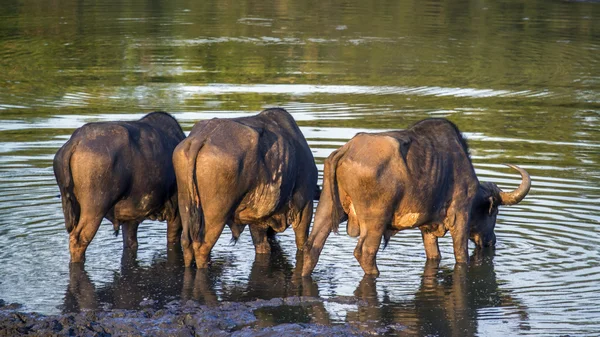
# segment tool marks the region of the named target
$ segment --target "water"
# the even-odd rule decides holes
[[[12,0],[0,6],[0,299],[24,304],[24,309],[49,314],[95,308],[138,308],[141,301],[153,301],[157,307],[172,300],[191,299],[209,303],[302,295],[321,296],[325,303],[309,307],[287,307],[275,312],[256,312],[262,325],[288,322],[350,323],[366,329],[385,326],[390,335],[595,335],[600,333],[600,12],[598,2],[536,1],[342,1],[325,2],[303,1],[168,1],[45,2]],[[469,268],[454,267],[450,237],[440,240],[443,259],[439,266],[426,264],[419,230],[400,232],[378,256],[381,276],[375,280],[365,278],[352,253],[357,240],[345,235],[345,226],[328,240],[311,281],[298,278],[292,230],[279,235],[281,250],[270,259],[255,259],[249,233],[245,232],[236,246],[231,246],[226,232],[213,250],[214,264],[207,273],[183,269],[178,254],[166,251],[166,223],[147,221],[140,226],[138,259],[122,255],[121,238],[112,236],[112,227],[105,221],[88,250],[85,269],[69,269],[68,241],[51,166],[53,155],[76,128],[90,121],[135,119],[158,108],[173,113],[187,132],[198,119],[250,115],[270,106],[281,106],[293,114],[308,140],[321,170],[324,158],[358,132],[400,129],[426,117],[446,117],[455,122],[468,138],[479,179],[493,181],[508,189],[518,186],[519,177],[501,163],[516,163],[529,171],[533,180],[531,192],[521,204],[502,208],[498,218],[496,251],[474,256]]]

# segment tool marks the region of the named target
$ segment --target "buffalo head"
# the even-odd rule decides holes
[[[509,164],[504,164],[516,170],[521,174],[522,180],[520,186],[515,190],[511,192],[503,192],[495,183],[487,182],[480,183],[478,192],[471,211],[470,232],[470,239],[479,247],[486,247],[495,245],[496,239],[494,232],[499,205],[513,205],[518,203],[526,196],[530,189],[531,185],[531,180],[529,174],[523,169],[517,166]]]

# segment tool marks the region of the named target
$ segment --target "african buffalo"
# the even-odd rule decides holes
[[[179,242],[181,224],[177,210],[176,180],[171,159],[174,148],[185,136],[178,122],[169,114],[162,112],[152,112],[138,121],[124,122],[105,122],[89,123],[76,130],[68,141],[58,151],[53,161],[54,173],[60,190],[66,227],[70,235],[70,251],[72,263],[85,261],[85,252],[98,229],[104,216],[112,222],[116,231],[123,225],[123,246],[135,252],[137,248],[137,227],[146,218],[167,220],[168,225],[167,238],[169,243]]]
[[[318,173],[312,154],[304,137],[290,114],[282,109],[268,109],[255,116],[230,119],[213,119],[198,122],[185,140],[178,145],[173,154],[173,161],[177,178],[179,207],[183,230],[181,241],[184,254],[185,266],[190,266],[194,257],[198,268],[206,268],[211,250],[226,224],[230,225],[235,239],[245,224],[249,226],[257,254],[271,252],[267,234],[284,231],[290,224],[295,231],[297,249],[302,249],[307,237],[313,210],[313,199],[316,195]]]
[[[360,133],[326,159],[324,170],[324,184],[312,231],[305,247],[303,275],[309,275],[315,267],[326,239],[331,231],[336,231],[340,222],[348,218],[347,231],[350,236],[360,236],[354,254],[366,274],[379,274],[375,259],[383,236],[386,246],[390,237],[400,230],[417,227],[421,228],[427,259],[440,260],[437,238],[450,231],[453,241],[455,260],[460,263],[468,261],[468,242],[469,238],[478,246],[493,246],[496,240],[494,230],[499,205],[513,205],[521,201],[528,193],[531,183],[528,172],[513,165],[507,165],[519,171],[522,177],[521,185],[514,192],[503,192],[493,183],[479,182],[470,159],[467,144],[455,125],[447,120],[434,118],[418,122],[407,130],[376,133]]]

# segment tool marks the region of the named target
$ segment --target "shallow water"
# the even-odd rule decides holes
[[[286,321],[332,323],[353,322],[365,328],[387,325],[389,335],[594,335],[600,333],[600,4],[596,2],[534,1],[343,1],[322,2],[130,1],[76,2],[5,1],[0,8],[0,299],[24,304],[26,310],[49,313],[95,308],[138,308],[141,301],[152,300],[159,306],[171,300],[193,299],[206,303],[304,295],[321,296],[325,304],[298,311],[257,312],[263,325]],[[298,278],[292,230],[279,235],[281,250],[270,259],[255,259],[249,233],[245,232],[237,245],[231,247],[227,231],[213,250],[213,265],[207,273],[183,269],[177,252],[166,252],[166,224],[147,220],[140,226],[138,259],[122,255],[121,237],[113,237],[112,228],[106,221],[89,247],[85,269],[69,269],[68,238],[51,166],[53,155],[76,128],[90,121],[135,119],[158,108],[173,113],[187,131],[200,119],[249,115],[271,106],[281,106],[293,114],[309,142],[321,170],[324,158],[358,132],[400,129],[426,117],[447,117],[458,125],[468,139],[479,180],[493,181],[506,190],[517,186],[520,178],[501,163],[516,163],[529,171],[533,180],[531,192],[521,204],[499,210],[496,251],[474,255],[469,268],[455,267],[450,237],[440,240],[443,259],[440,266],[426,265],[419,230],[400,232],[378,256],[381,276],[375,280],[365,278],[352,253],[357,240],[346,236],[343,224],[339,235],[330,235],[311,281]]]

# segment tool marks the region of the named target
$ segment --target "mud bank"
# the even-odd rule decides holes
[[[20,312],[20,304],[8,304],[0,299],[0,336],[134,336],[279,336],[283,335],[304,336],[364,336],[382,333],[378,329],[366,331],[350,324],[338,325],[311,323],[290,323],[266,322],[258,318],[266,312],[282,312],[322,304],[323,300],[311,297],[290,297],[248,302],[225,302],[215,306],[200,305],[193,301],[181,302],[177,301],[169,302],[165,308],[157,309],[152,307],[152,301],[143,304],[145,308],[141,310],[125,310],[89,311],[56,315],[46,315]]]

